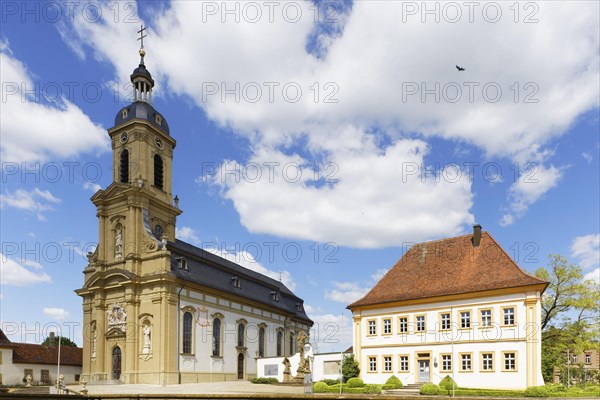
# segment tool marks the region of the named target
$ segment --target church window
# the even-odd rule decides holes
[[[120,166],[119,173],[120,171],[120,176],[119,178],[121,183],[129,183],[129,153],[127,149],[123,149],[120,155]]]
[[[265,329],[262,325],[259,329],[259,347],[258,354],[261,358],[265,356]]]
[[[185,312],[183,318],[183,354],[192,354],[192,335],[193,317],[190,312]]]
[[[154,232],[153,232],[156,238],[161,239],[163,234],[163,230],[161,226],[158,224],[156,224],[154,228]]]
[[[283,355],[283,348],[282,350],[283,342],[283,332],[280,330],[278,330],[277,333],[277,356],[280,357]]]
[[[188,270],[188,265],[187,260],[183,257],[179,257],[175,260],[177,260],[178,266],[181,269]]]
[[[294,332],[290,332],[289,339],[289,351],[290,351],[289,355],[291,356],[295,354],[295,337]]]
[[[218,318],[214,318],[213,323],[213,342],[212,355],[215,357],[220,357],[221,355],[221,320]]]
[[[245,325],[241,322],[237,324],[239,325],[238,326],[237,345],[240,347],[244,347],[245,345]]]
[[[156,154],[154,157],[154,186],[162,190],[163,188],[163,161],[160,155]]]

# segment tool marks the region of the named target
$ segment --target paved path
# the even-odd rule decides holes
[[[146,384],[88,385],[89,394],[226,394],[271,393],[300,394],[304,393],[304,389],[300,387],[281,386],[277,385],[253,384],[247,381],[232,381],[228,382],[200,383],[162,386]]]

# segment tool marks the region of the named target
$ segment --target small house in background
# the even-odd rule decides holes
[[[541,297],[549,283],[525,273],[487,232],[482,232],[480,225],[475,225],[472,234],[417,244],[411,247],[390,271],[361,299],[347,306],[353,313],[353,351],[360,365],[362,379],[367,383],[383,383],[392,375],[398,376],[404,384],[438,383],[447,375],[451,375],[460,387],[519,389],[544,384],[541,369]]]
[[[18,343],[10,341],[0,329],[0,384],[7,385],[24,384],[27,376],[31,376],[33,385],[52,385],[56,383],[57,378],[58,344],[41,345],[25,343]],[[77,382],[82,371],[82,349],[78,347],[61,346],[60,365],[60,374],[64,376],[66,384]]]

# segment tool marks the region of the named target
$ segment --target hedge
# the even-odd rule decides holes
[[[258,378],[253,378],[251,381],[251,383],[258,384],[274,384],[279,383],[278,379],[276,378],[262,378],[256,377]]]
[[[324,382],[316,382],[313,386],[313,392],[316,393],[326,393],[328,389],[328,385]]]
[[[346,384],[350,388],[355,388],[364,387],[365,385],[365,383],[359,378],[349,378]]]
[[[403,385],[400,379],[394,375],[391,376],[391,377],[387,379],[383,388],[385,390],[395,389],[399,389],[403,387]]]
[[[431,383],[426,383],[420,387],[420,394],[425,395],[432,395],[445,394],[445,391],[441,389],[438,385]]]

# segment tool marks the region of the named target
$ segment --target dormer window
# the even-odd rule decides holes
[[[179,257],[176,259],[178,264],[179,269],[189,270],[187,260],[183,257]]]
[[[161,125],[162,121],[162,117],[158,114],[156,114],[155,118],[155,122],[159,125]]]
[[[272,291],[271,293],[271,297],[273,301],[279,301],[279,291]]]
[[[296,309],[298,312],[302,312],[303,310],[302,304],[300,303],[296,303]]]
[[[125,107],[122,111],[122,119],[126,119],[128,115],[128,109],[126,108]]]
[[[241,288],[241,282],[239,278],[240,277],[234,276],[231,279],[234,287],[237,288]]]

